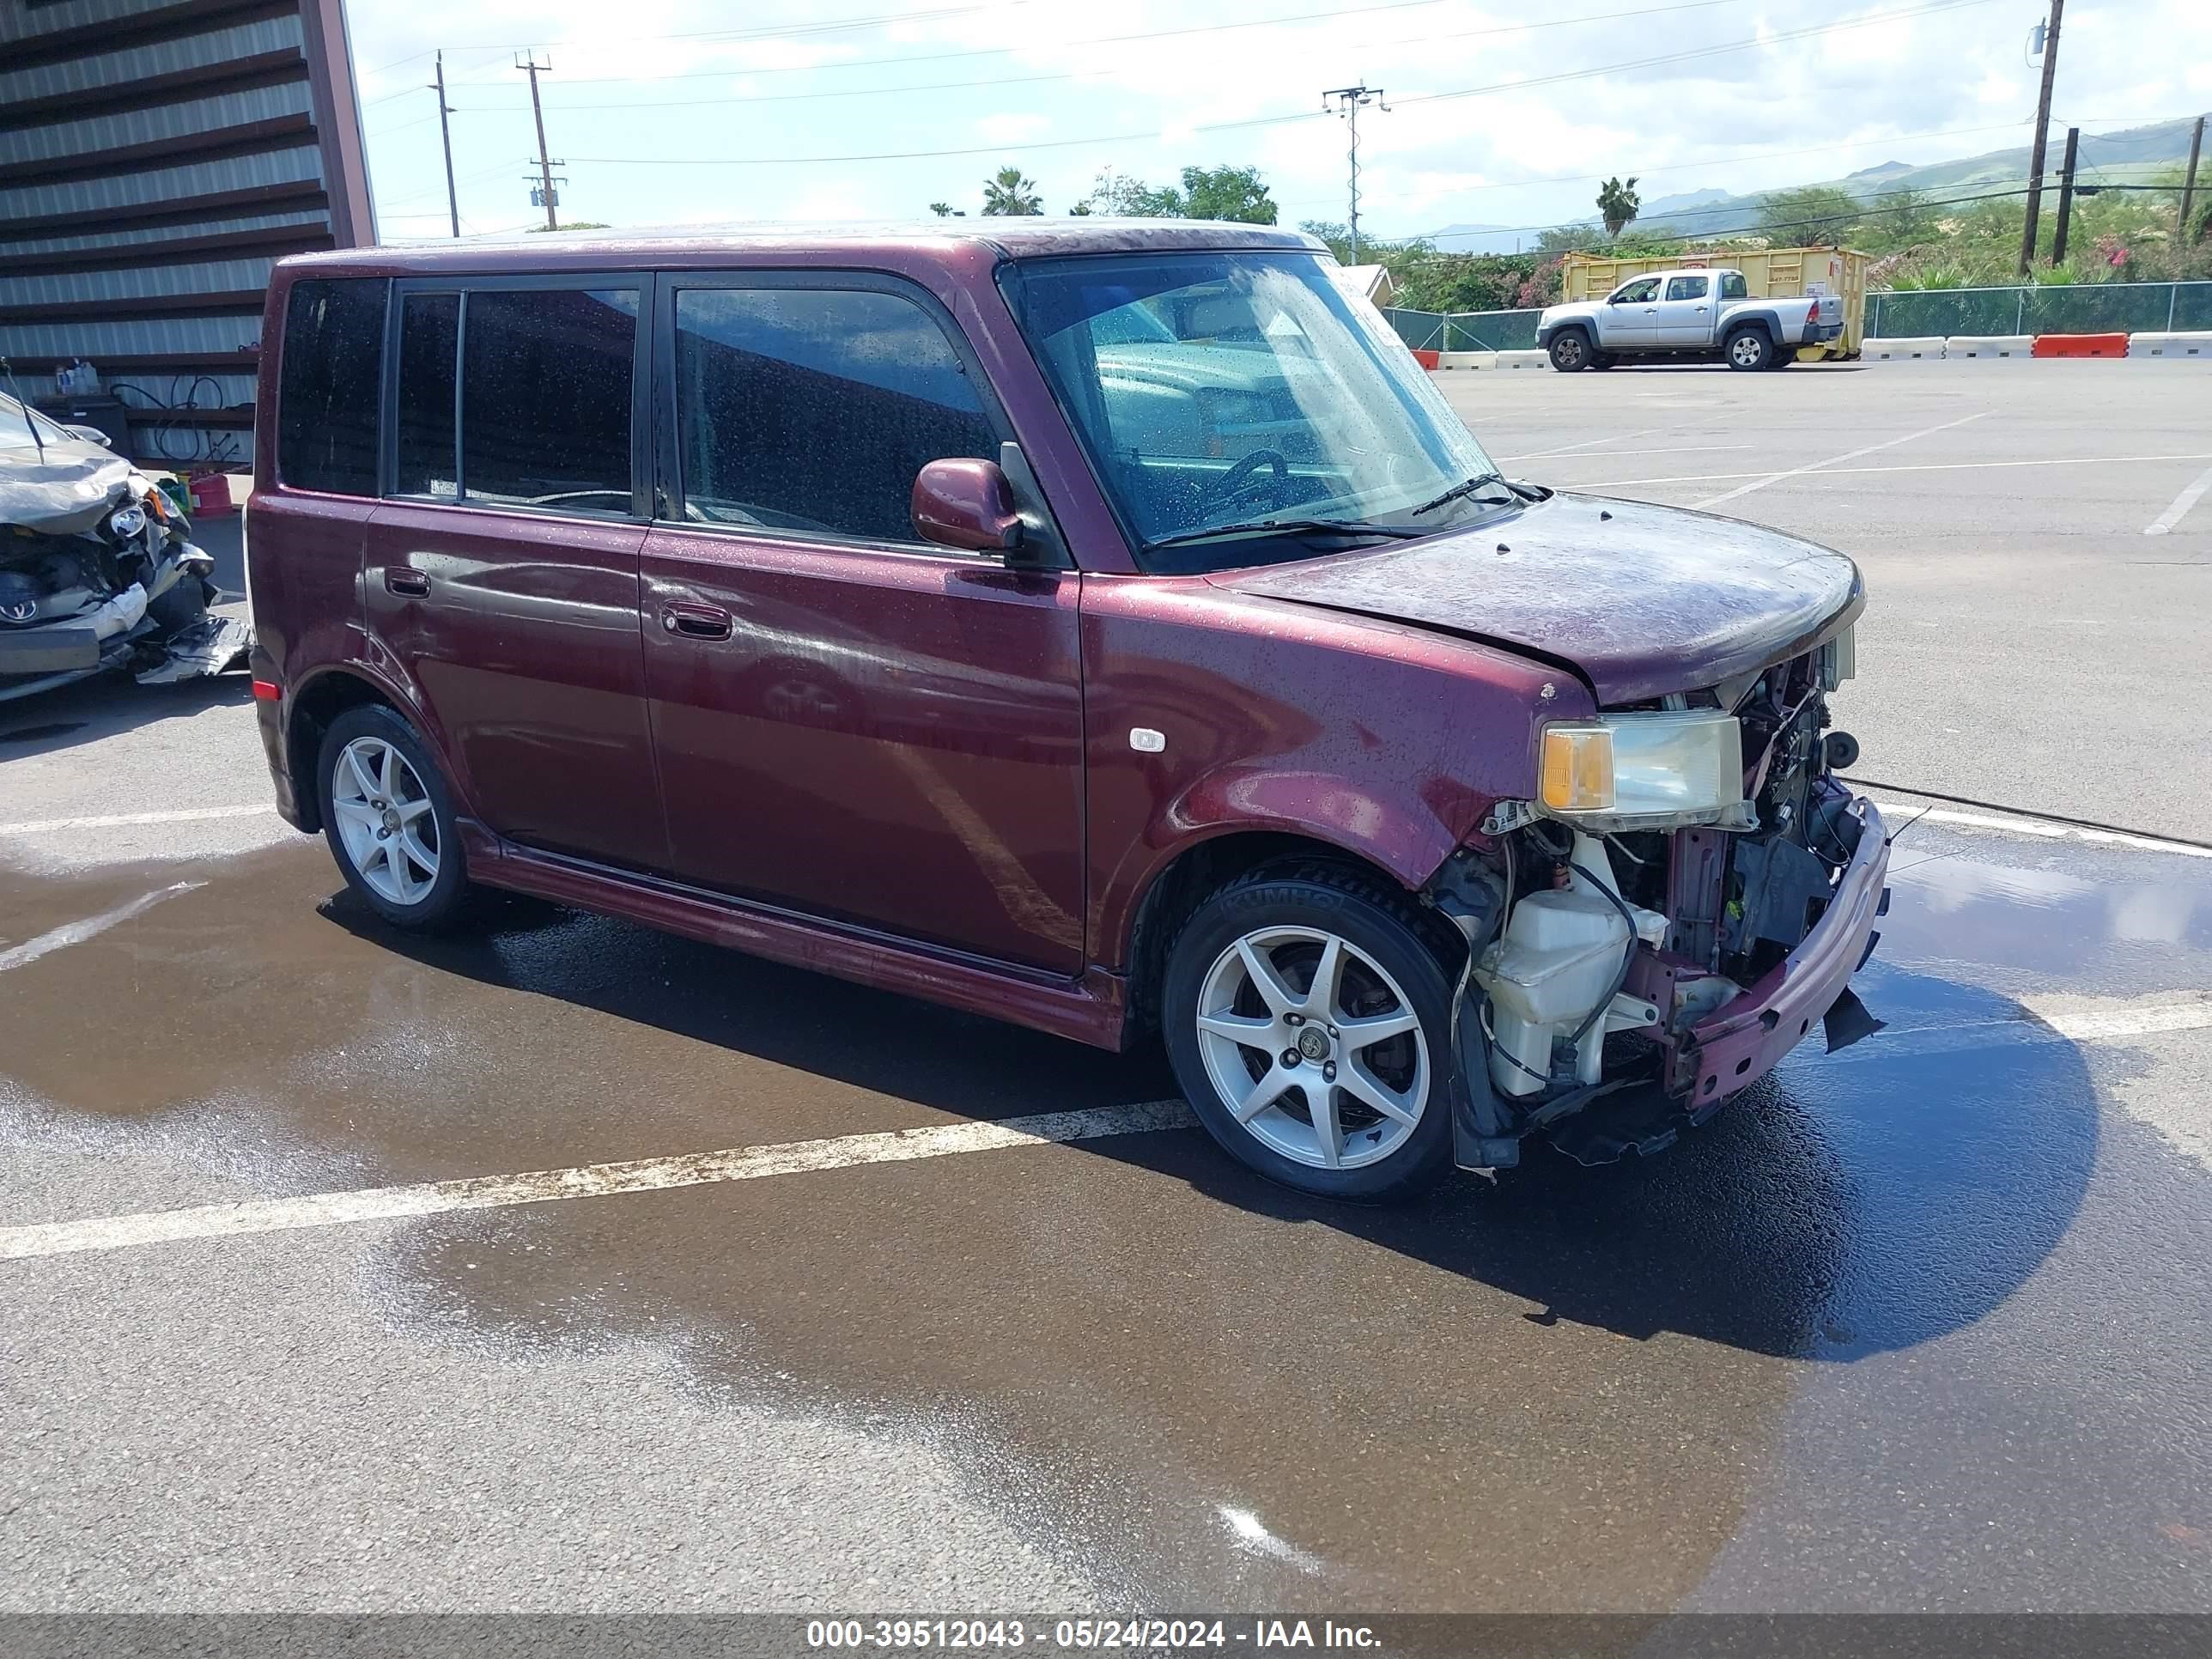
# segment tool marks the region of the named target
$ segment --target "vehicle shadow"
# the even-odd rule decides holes
[[[250,677],[242,670],[167,684],[138,685],[127,672],[118,670],[0,704],[0,762],[54,753],[169,720],[192,719],[216,707],[243,705],[251,702]]]
[[[1814,1048],[1657,1158],[1586,1170],[1534,1143],[1522,1166],[1496,1183],[1460,1174],[1407,1205],[1369,1207],[1310,1199],[1251,1176],[1199,1132],[1127,1135],[1073,1144],[1087,1154],[1173,1177],[1210,1200],[1286,1228],[1325,1228],[1526,1301],[1528,1322],[1589,1326],[1641,1341],[1670,1332],[1765,1356],[1840,1360],[1929,1340],[1982,1319],[2027,1279],[2064,1235],[2081,1201],[2098,1151],[2096,1096],[2078,1050],[2039,1031],[2013,1001],[1970,986],[1875,965],[1860,981],[1870,1004],[1900,1027],[1990,1024],[1996,1041],[1952,1050],[1895,1036],[1824,1060]],[[494,898],[484,932],[431,939],[392,932],[343,890],[324,905],[327,920],[432,969],[552,998],[932,1109],[981,1120],[1176,1098],[1173,1076],[1155,1049],[1123,1056],[531,900]]]

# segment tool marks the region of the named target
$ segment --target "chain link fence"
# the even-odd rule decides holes
[[[1445,313],[1386,307],[1382,313],[1410,348],[1455,351],[1534,349],[1540,308]]]
[[[1866,337],[1874,338],[2075,333],[2212,331],[2212,281],[2132,283],[2108,283],[1950,289],[1874,291],[1866,295]],[[1386,307],[1383,313],[1409,347],[1443,350],[1520,350],[1534,349],[1539,309],[1448,313]]]
[[[1866,297],[1869,337],[1900,337],[2115,332],[2125,333],[2212,330],[2212,281],[2173,283],[2049,284],[1999,288],[1870,292]]]

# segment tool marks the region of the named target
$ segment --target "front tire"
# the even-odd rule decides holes
[[[1549,362],[1555,370],[1564,373],[1577,372],[1589,366],[1594,354],[1588,337],[1581,330],[1564,330],[1554,336],[1548,348]]]
[[[1731,369],[1744,372],[1759,372],[1770,368],[1775,353],[1775,349],[1770,337],[1761,327],[1745,327],[1729,336],[1724,346],[1724,357]]]
[[[1170,1063],[1201,1122],[1228,1152],[1273,1182],[1322,1197],[1370,1200],[1402,1195],[1433,1181],[1450,1167],[1449,987],[1444,964],[1419,930],[1413,907],[1382,885],[1351,872],[1315,867],[1258,872],[1224,887],[1194,914],[1170,950],[1161,1010]]]
[[[434,756],[407,721],[389,707],[372,703],[349,709],[335,719],[324,739],[318,762],[319,799],[326,841],[350,888],[380,916],[396,926],[414,930],[433,930],[453,921],[469,891],[465,858],[449,790]]]

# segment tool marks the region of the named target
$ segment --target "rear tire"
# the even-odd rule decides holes
[[[1554,336],[1549,345],[1547,353],[1551,365],[1559,372],[1566,373],[1578,372],[1588,366],[1595,353],[1587,335],[1578,329],[1563,331]]]
[[[1747,326],[1738,330],[1729,337],[1723,346],[1723,358],[1733,370],[1759,373],[1771,367],[1776,351],[1771,339],[1762,327]]]
[[[434,930],[453,923],[470,892],[457,819],[446,780],[428,747],[398,712],[380,703],[348,708],[331,724],[318,759],[318,794],[326,841],[349,885],[378,915],[395,926],[412,930]]]
[[[1449,987],[1444,965],[1403,898],[1358,872],[1324,866],[1261,870],[1225,886],[1197,908],[1170,948],[1161,1012],[1169,1055],[1182,1089],[1209,1133],[1236,1158],[1275,1182],[1317,1196],[1364,1201],[1405,1196],[1451,1168]]]

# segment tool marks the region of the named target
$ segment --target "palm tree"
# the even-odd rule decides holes
[[[1640,198],[1634,188],[1638,179],[1632,175],[1625,184],[1616,176],[1607,180],[1597,195],[1596,202],[1609,236],[1616,239],[1622,229],[1637,217],[1640,206]]]
[[[981,212],[984,216],[1027,216],[1041,215],[1044,210],[1034,180],[1025,177],[1017,165],[1004,166],[986,183]]]

